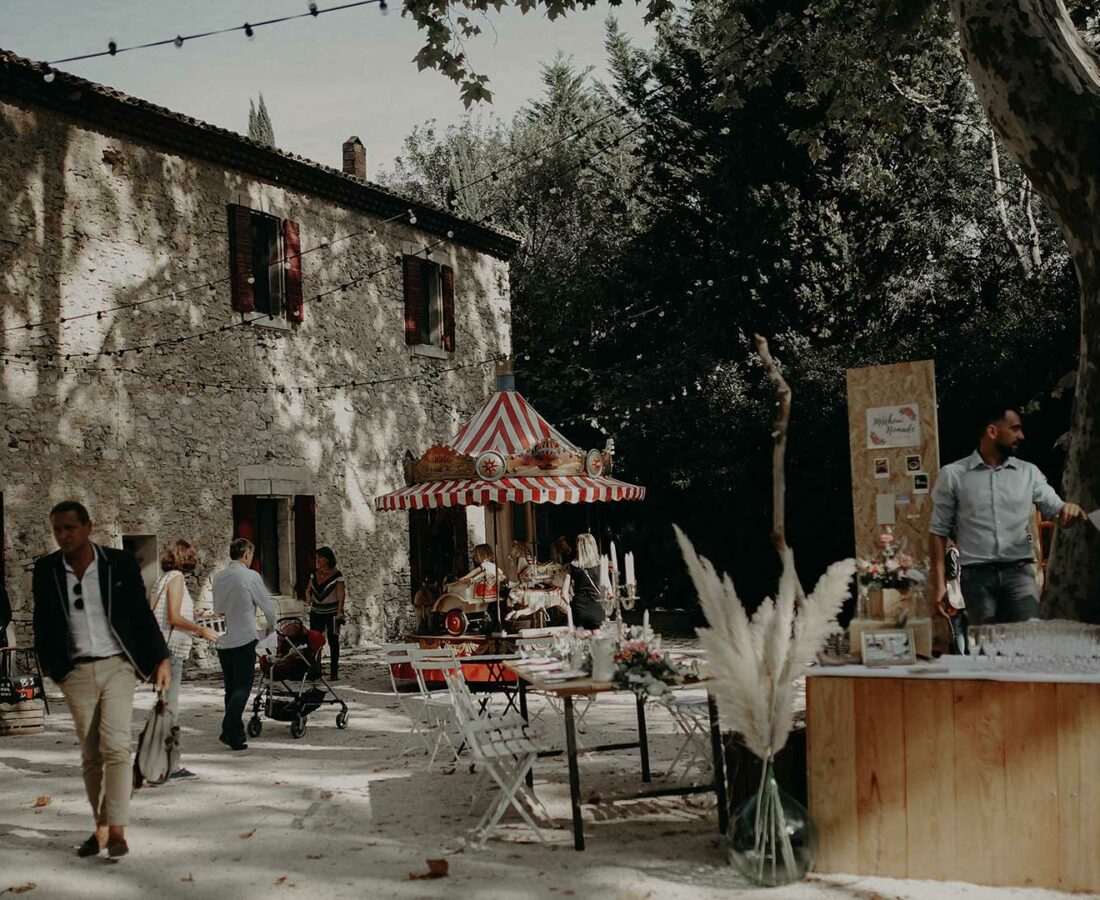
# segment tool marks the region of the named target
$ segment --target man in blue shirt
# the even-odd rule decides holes
[[[1024,621],[1039,617],[1039,596],[1034,567],[1036,556],[1029,527],[1036,505],[1045,519],[1056,519],[1066,528],[1085,518],[1085,512],[1075,504],[1061,500],[1037,466],[1015,457],[1024,435],[1020,413],[1008,405],[995,405],[983,411],[974,424],[980,427],[978,448],[969,456],[941,468],[932,496],[933,512],[930,527],[930,595],[938,605],[945,593],[944,561],[948,538],[955,537],[962,566],[961,585],[970,625]]]

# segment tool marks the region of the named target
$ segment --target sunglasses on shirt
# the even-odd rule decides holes
[[[73,606],[77,610],[84,610],[84,602],[82,596],[82,584],[78,581],[73,587],[73,594],[75,598]]]

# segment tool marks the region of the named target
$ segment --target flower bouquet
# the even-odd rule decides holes
[[[857,559],[856,566],[860,584],[868,588],[906,590],[918,583],[923,583],[924,577],[913,556],[897,543],[891,530],[888,525],[878,540],[879,552],[870,559]]]
[[[670,660],[667,655],[657,650],[653,644],[639,640],[629,640],[614,655],[615,670],[613,681],[619,687],[632,690],[636,695],[657,697],[665,693],[670,687],[684,683],[685,673]]]

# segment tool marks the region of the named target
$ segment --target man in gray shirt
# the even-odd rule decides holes
[[[1024,436],[1020,414],[1010,406],[995,405],[982,412],[974,424],[980,427],[978,448],[969,456],[941,468],[932,496],[933,512],[930,527],[930,595],[938,605],[945,593],[944,561],[948,538],[954,538],[959,550],[962,569],[961,584],[970,625],[1023,621],[1039,617],[1039,597],[1034,568],[1036,557],[1028,525],[1036,505],[1045,519],[1056,519],[1066,528],[1086,517],[1079,505],[1061,500],[1037,466],[1014,457]]]
[[[213,612],[226,615],[226,633],[218,640],[218,654],[224,678],[224,715],[219,740],[235,751],[247,749],[242,716],[252,691],[255,669],[255,648],[257,643],[256,610],[262,610],[266,619],[268,634],[276,629],[276,613],[273,601],[259,573],[250,568],[255,548],[247,539],[239,538],[230,543],[230,564],[213,578]]]

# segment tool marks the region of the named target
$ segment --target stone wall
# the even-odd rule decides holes
[[[299,223],[303,250],[330,241],[330,247],[303,256],[305,321],[299,326],[238,328],[164,349],[86,363],[94,372],[77,374],[12,362],[0,369],[0,490],[3,494],[5,575],[21,640],[29,636],[31,560],[53,549],[47,511],[57,501],[74,497],[89,505],[99,542],[119,547],[122,534],[155,534],[161,543],[181,535],[197,545],[202,563],[191,587],[201,602],[208,600],[210,575],[225,563],[232,533],[231,496],[264,471],[316,497],[317,543],[332,545],[348,581],[350,641],[394,635],[409,621],[407,514],[374,512],[373,496],[401,486],[402,453],[450,436],[491,390],[493,365],[477,363],[511,348],[507,262],[450,242],[432,251],[432,258],[455,268],[456,352],[422,356],[405,345],[402,273],[399,266],[317,303],[309,298],[437,240],[406,222],[391,223],[198,160],[182,158],[116,134],[105,134],[58,115],[0,102],[0,328],[101,309],[229,276],[226,204],[234,201]],[[238,321],[226,282],[119,313],[0,334],[3,353],[35,351],[59,364],[82,367],[65,356],[175,337]],[[387,375],[418,377],[377,386],[298,393],[298,388]],[[232,382],[249,391],[184,385],[186,381]],[[374,225],[377,233],[339,240]]]

